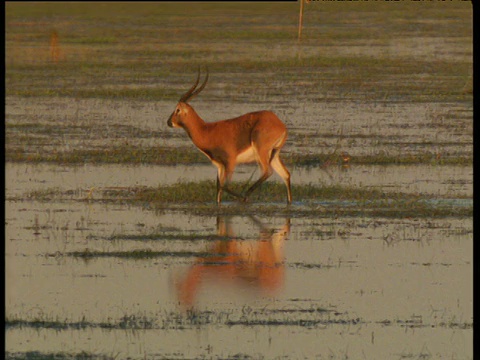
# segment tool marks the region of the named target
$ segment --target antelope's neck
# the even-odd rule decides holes
[[[204,120],[200,118],[196,113],[195,116],[191,118],[189,122],[183,125],[184,129],[195,145],[200,148],[203,148],[206,140],[207,142],[206,135],[206,131],[207,125]]]

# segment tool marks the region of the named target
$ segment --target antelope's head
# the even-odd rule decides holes
[[[199,68],[197,79],[195,83],[180,99],[175,109],[168,119],[167,124],[170,127],[183,127],[185,123],[191,116],[194,112],[193,108],[187,103],[190,100],[197,95],[203,90],[207,83],[209,74],[207,68],[207,74],[205,79],[202,85],[197,89],[198,84],[200,79],[200,70]]]

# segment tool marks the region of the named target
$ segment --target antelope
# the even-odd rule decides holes
[[[204,81],[201,86],[197,88],[200,78],[200,70],[199,68],[197,79],[193,86],[181,97],[175,109],[168,119],[167,123],[168,127],[183,128],[194,144],[212,163],[217,169],[217,189],[216,202],[220,205],[224,191],[246,202],[251,193],[270,177],[274,170],[283,180],[287,189],[287,203],[290,204],[292,200],[290,181],[290,174],[280,158],[280,151],[287,140],[287,129],[283,122],[271,111],[264,111],[251,112],[235,118],[213,122],[205,122],[196,112],[188,102],[202,91],[208,82],[208,70]],[[257,162],[261,170],[260,178],[250,186],[243,196],[231,190],[228,186],[237,164]]]
[[[208,256],[198,257],[188,270],[185,275],[174,280],[174,284],[176,288],[178,299],[183,308],[192,310],[199,290],[203,287],[208,287],[209,284],[221,281],[235,285],[246,286],[267,295],[273,296],[284,283],[285,274],[284,244],[290,232],[290,219],[286,217],[284,225],[274,229],[267,227],[254,217],[250,216],[254,223],[260,227],[258,239],[238,239],[233,233],[229,218],[220,215],[217,219],[217,235],[222,238],[214,242],[207,250]]]

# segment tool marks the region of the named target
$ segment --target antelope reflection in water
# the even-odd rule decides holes
[[[253,289],[264,295],[272,296],[283,285],[285,268],[284,257],[284,241],[290,232],[290,218],[285,219],[284,225],[278,228],[267,227],[254,217],[250,216],[252,220],[260,229],[258,238],[253,240],[238,239],[233,233],[230,218],[223,217],[217,217],[217,234],[221,239],[217,240],[207,250],[208,256],[197,258],[194,264],[190,266],[185,276],[176,281],[177,295],[181,305],[187,308],[193,308],[199,289],[211,282],[219,283],[224,282]]]

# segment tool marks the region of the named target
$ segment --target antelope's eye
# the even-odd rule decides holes
[[[177,107],[176,113],[179,113],[180,111],[179,107],[178,109]]]

